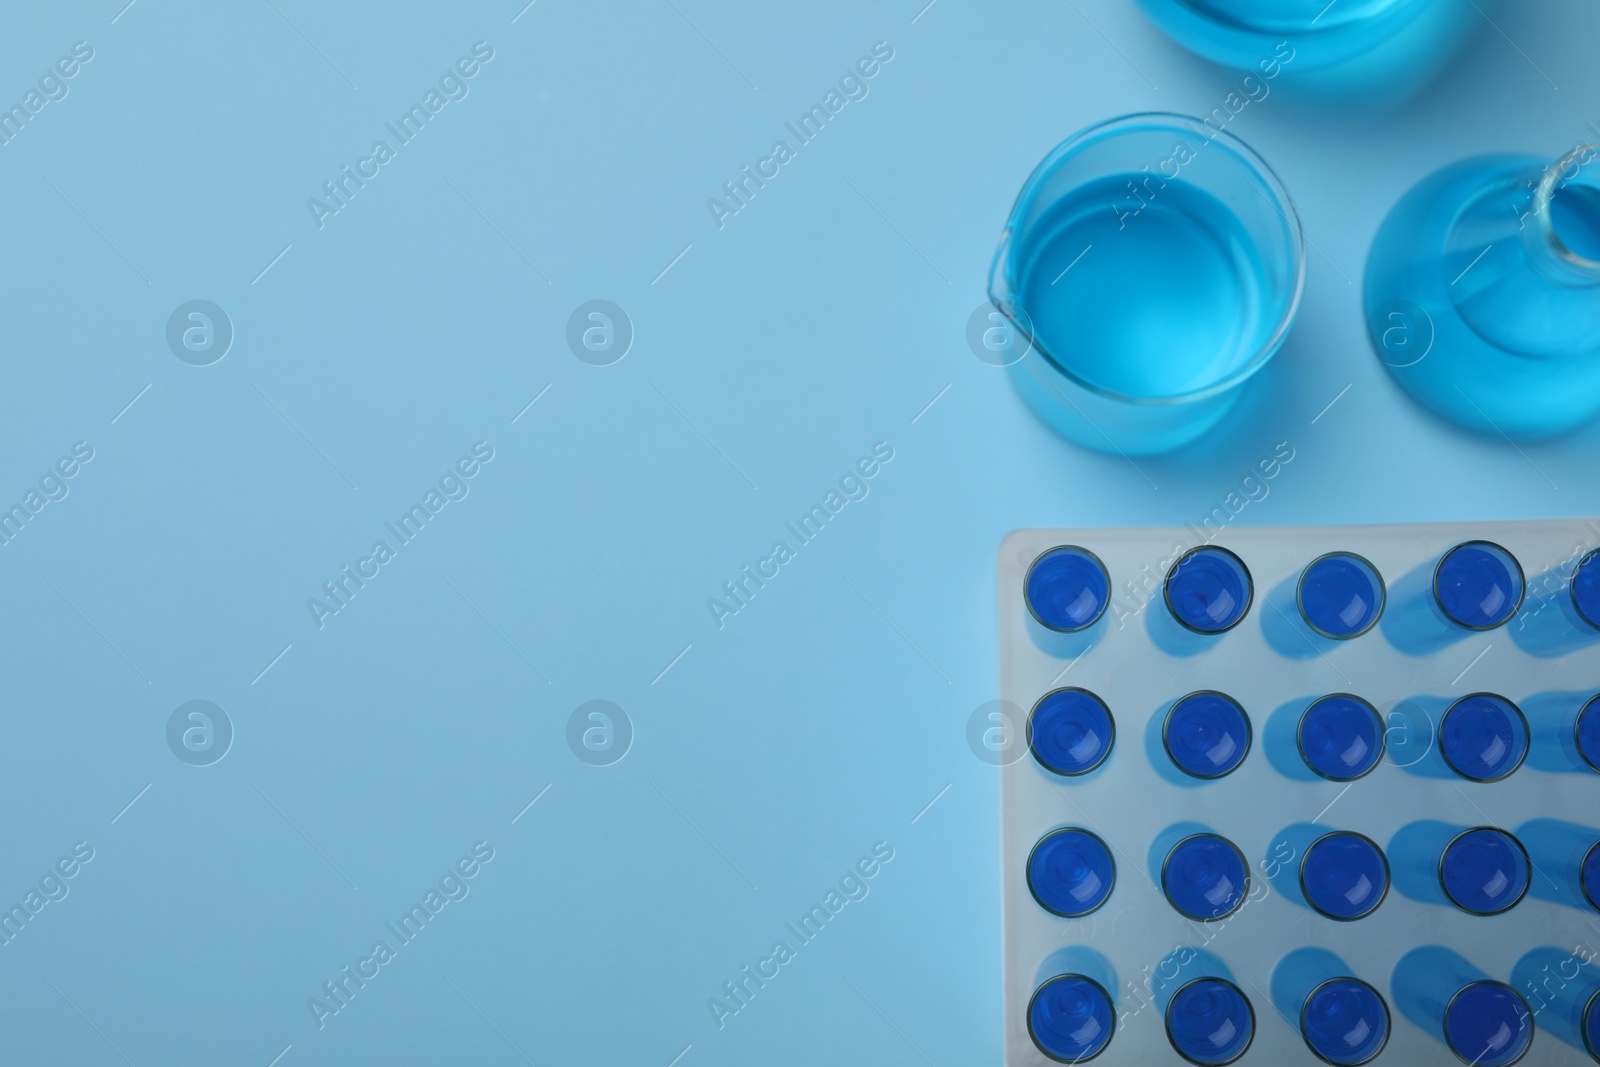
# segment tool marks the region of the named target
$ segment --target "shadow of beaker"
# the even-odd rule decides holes
[[[1537,1028],[1548,1032],[1564,1043],[1592,1057],[1593,1053],[1585,1046],[1583,1022],[1586,1008],[1600,989],[1600,967],[1593,948],[1585,945],[1570,949],[1541,945],[1522,956],[1513,967],[1510,984],[1526,999]]]
[[[1029,639],[1036,648],[1054,658],[1069,661],[1075,660],[1088,651],[1106,635],[1112,613],[1107,611],[1094,623],[1085,629],[1069,633],[1053,630],[1041,624],[1031,611],[1026,611],[1025,626]]]
[[[1396,1006],[1402,1015],[1447,1047],[1444,1025],[1446,1010],[1451,1000],[1462,988],[1475,982],[1493,980],[1488,975],[1454,950],[1439,945],[1426,945],[1410,951],[1397,962],[1391,978],[1391,986]]]
[[[1595,774],[1597,770],[1587,762],[1578,748],[1576,730],[1579,714],[1596,694],[1591,692],[1571,691],[1548,691],[1532,695],[1519,704],[1528,722],[1530,737],[1528,765],[1541,770],[1562,773]]]
[[[1275,709],[1268,717],[1261,732],[1263,749],[1270,765],[1281,774],[1294,781],[1309,782],[1326,781],[1308,766],[1301,752],[1299,741],[1299,725],[1306,709],[1324,694],[1295,698]]]
[[[1437,718],[1427,710],[1432,701],[1423,702],[1416,699],[1404,699],[1390,703],[1380,710],[1385,729],[1383,762],[1404,770],[1420,763],[1428,758],[1436,748],[1436,734]]]
[[[1452,699],[1423,694],[1412,696],[1397,702],[1383,713],[1385,724],[1385,759],[1411,775],[1427,778],[1463,780],[1446,762],[1438,739],[1439,727],[1448,708],[1454,703]]]
[[[1529,654],[1546,658],[1559,657],[1600,643],[1600,631],[1583,618],[1578,612],[1572,596],[1571,575],[1578,560],[1572,559],[1529,579],[1523,605],[1515,619],[1506,626],[1510,636],[1517,646]]]
[[[1154,985],[1152,992],[1155,1003],[1164,1018],[1172,997],[1176,991],[1197,978],[1214,977],[1234,982],[1233,974],[1221,958],[1206,949],[1189,946],[1181,946],[1164,956],[1153,971]]]
[[[1260,611],[1262,633],[1269,646],[1281,655],[1293,659],[1306,659],[1327,654],[1345,643],[1319,634],[1306,623],[1300,612],[1298,602],[1298,586],[1301,574],[1297,573],[1269,591]]]
[[[1341,957],[1326,949],[1311,947],[1303,947],[1292,951],[1281,958],[1272,971],[1270,988],[1273,1005],[1295,1031],[1300,1034],[1302,1012],[1309,996],[1319,986],[1336,978],[1358,978]]]
[[[1153,643],[1164,652],[1175,657],[1186,658],[1195,656],[1215,648],[1218,641],[1225,639],[1229,632],[1217,634],[1202,634],[1189,629],[1177,621],[1166,604],[1164,596],[1158,593],[1150,602],[1144,610],[1147,634]]]
[[[1164,889],[1163,870],[1166,859],[1172,848],[1185,838],[1198,834],[1216,834],[1215,830],[1203,823],[1192,821],[1186,821],[1173,824],[1158,832],[1153,841],[1147,854],[1147,871],[1153,884]]]
[[[1301,864],[1308,849],[1316,840],[1334,831],[1332,827],[1305,822],[1289,825],[1274,836],[1258,869],[1273,888],[1287,899],[1310,911],[1315,912],[1305,897],[1300,881]]]
[[[1528,892],[1535,897],[1593,913],[1597,910],[1588,900],[1582,888],[1582,864],[1589,852],[1600,840],[1600,830],[1554,818],[1539,818],[1524,823],[1514,833],[1528,851],[1533,870]]]
[[[1117,972],[1106,956],[1091,948],[1080,945],[1070,945],[1061,948],[1047,956],[1035,971],[1033,988],[1037,989],[1046,982],[1058,976],[1070,974],[1082,975],[1098,983],[1110,996],[1115,1009],[1119,994],[1119,988]]]
[[[1174,701],[1164,704],[1152,712],[1148,717],[1144,734],[1144,748],[1149,765],[1165,782],[1185,788],[1196,788],[1214,783],[1215,779],[1201,779],[1187,774],[1174,763],[1165,746],[1164,733],[1166,718]]]
[[[1445,894],[1440,876],[1440,865],[1446,846],[1469,827],[1436,820],[1418,820],[1401,827],[1393,836],[1384,851],[1389,861],[1392,887],[1402,895],[1418,902],[1450,908],[1456,907]]]
[[[1452,622],[1439,607],[1433,591],[1434,574],[1438,561],[1434,559],[1406,573],[1390,587],[1388,601],[1378,628],[1393,647],[1410,656],[1420,657],[1435,653],[1476,633]]]

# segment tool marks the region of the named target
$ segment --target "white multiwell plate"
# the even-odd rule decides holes
[[[1088,973],[1112,993],[1118,1028],[1097,1066],[1182,1064],[1165,1031],[1164,1006],[1174,990],[1193,978],[1221,973],[1247,994],[1256,1015],[1255,1038],[1240,1064],[1318,1064],[1298,1030],[1298,1009],[1274,1000],[1275,971],[1297,949],[1326,950],[1382,994],[1391,1012],[1391,1038],[1374,1063],[1418,1066],[1459,1063],[1411,990],[1396,988],[1396,966],[1415,949],[1435,946],[1465,960],[1473,972],[1511,985],[1529,999],[1537,1028],[1524,1064],[1593,1064],[1571,1026],[1576,1004],[1600,988],[1600,913],[1573,896],[1570,871],[1549,870],[1548,850],[1533,849],[1534,881],[1525,899],[1502,915],[1482,917],[1419,898],[1435,857],[1410,854],[1402,830],[1420,822],[1532,832],[1537,819],[1571,824],[1600,838],[1600,775],[1575,759],[1571,733],[1578,708],[1600,691],[1600,641],[1583,641],[1565,605],[1573,566],[1600,543],[1600,521],[1571,520],[1342,527],[1023,530],[1007,536],[998,555],[1001,710],[992,715],[1000,742],[1005,1051],[1008,1067],[1050,1067],[1026,1027],[1029,1001],[1040,984],[1060,973]],[[1335,922],[1311,910],[1299,895],[1297,846],[1305,827],[1361,832],[1383,847],[1394,875],[1389,894],[1374,913],[1355,922]],[[1480,539],[1509,549],[1525,572],[1527,593],[1519,612],[1497,630],[1442,634],[1428,605],[1435,564],[1453,546]],[[1252,885],[1247,903],[1223,922],[1191,922],[1173,909],[1159,887],[1160,841],[1187,824],[1201,824],[1235,843],[1249,862]],[[1434,732],[1444,708],[1473,692],[1495,692],[1518,704],[1530,721],[1531,747],[1523,766],[1499,783],[1477,783],[1452,775],[1439,757]],[[1239,769],[1219,780],[1182,783],[1161,747],[1160,726],[1174,701],[1197,690],[1219,690],[1239,700],[1252,722],[1253,745]],[[1294,744],[1299,715],[1313,699],[1348,692],[1372,703],[1388,723],[1385,758],[1369,775],[1343,785],[1309,774]],[[1084,827],[1108,843],[1116,864],[1115,887],[1104,906],[1084,919],[1061,919],[1036,903],[1026,881],[1026,861],[1041,836],[1061,827]],[[1314,635],[1299,618],[1294,589],[1306,564],[1329,552],[1355,552],[1376,566],[1388,589],[1381,623],[1359,638],[1336,642]],[[1226,548],[1243,560],[1253,577],[1254,599],[1242,623],[1220,636],[1202,637],[1179,626],[1163,600],[1161,581],[1181,553],[1204,544]],[[1025,718],[1043,695],[1066,686],[1086,688],[1107,703],[1117,728],[1111,754],[1084,777],[1063,777],[1046,770],[1025,748]],[[1039,555],[1063,545],[1086,548],[1104,562],[1113,586],[1110,611],[1082,634],[1056,634],[1029,615],[1024,578]]]

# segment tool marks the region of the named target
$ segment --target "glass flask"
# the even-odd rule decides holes
[[[1368,109],[1393,106],[1435,78],[1488,15],[1490,0],[1463,3],[1456,0],[1139,0],[1140,6],[1159,27],[1182,46],[1214,62],[1246,72],[1236,92],[1223,103],[1224,114],[1235,114],[1278,89],[1293,98],[1314,103],[1359,104]]]
[[[1139,114],[1109,121],[1082,131],[1053,150],[1028,177],[1009,216],[990,272],[989,297],[1019,335],[1023,354],[1007,370],[1024,401],[1052,429],[1076,443],[1098,451],[1136,455],[1161,453],[1189,443],[1218,425],[1233,406],[1244,383],[1264,366],[1284,341],[1298,308],[1304,280],[1304,247],[1298,216],[1276,176],[1249,148],[1229,134],[1200,120],[1165,114]]]
[[[1393,376],[1414,398],[1444,417],[1496,437],[1535,438],[1571,430],[1600,410],[1600,162],[1600,146],[1579,147],[1549,166],[1534,156],[1508,155],[1476,157],[1443,168],[1418,183],[1392,209],[1373,242],[1364,282],[1364,305],[1371,342]]]

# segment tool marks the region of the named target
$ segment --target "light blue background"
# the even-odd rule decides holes
[[[97,856],[0,954],[6,1060],[21,1063],[384,1063],[995,1064],[1001,1059],[997,781],[964,742],[967,716],[996,691],[994,550],[1012,527],[1176,524],[1200,518],[1281,440],[1297,457],[1237,521],[1270,524],[1571,516],[1595,509],[1597,431],[1519,449],[1445,428],[1403,398],[1366,346],[1357,295],[1366,246],[1387,207],[1421,175],[1461,155],[1507,148],[1558,156],[1600,122],[1599,12],[1575,0],[1504,9],[1433,88],[1381,120],[1254,103],[1231,127],[1274,166],[1297,202],[1312,249],[1300,323],[1229,432],[1209,445],[1131,467],[1052,439],[962,337],[1012,197],[1038,158],[1081,126],[1124,112],[1210,110],[1235,81],[1163,39],[1127,0],[756,5],[687,0],[386,5],[382,11],[307,2],[102,1],[8,9],[0,39],[0,101],[15,101],[79,38],[96,56],[0,155],[6,226],[0,276],[7,356],[0,402],[0,499],[13,503],[78,439],[97,455],[0,555],[4,739],[0,752],[0,899],[14,902],[79,839]],[[427,129],[320,232],[304,204],[479,39],[496,55]],[[306,603],[480,439],[496,457],[400,557],[319,632]],[[704,204],[881,39],[896,52],[869,88],[719,232]],[[870,488],[720,631],[705,605],[880,439],[896,451]],[[320,1032],[305,1004],[479,839],[497,858]],[[879,840],[896,850],[870,887],[720,1031],[706,1005]],[[593,297],[627,308],[638,335],[626,359],[602,369],[578,361],[563,340],[568,313]],[[167,716],[196,697],[222,704],[238,732],[228,757],[206,769],[182,765],[165,746]],[[195,369],[166,349],[167,315],[193,297],[220,303],[237,331],[226,359]],[[568,714],[595,697],[626,708],[637,737],[621,763],[592,768],[566,747]]]

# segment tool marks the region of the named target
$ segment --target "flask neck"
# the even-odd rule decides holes
[[[1530,266],[1549,282],[1571,288],[1600,288],[1600,162],[1600,144],[1579,147],[1550,166],[1542,175],[1534,189],[1522,231],[1524,250]]]
[[[1539,359],[1590,358],[1600,349],[1600,161],[1600,146],[1586,146],[1519,180],[1508,176],[1507,184],[1491,183],[1460,210],[1445,251],[1443,282],[1459,314],[1478,336],[1509,353]]]

